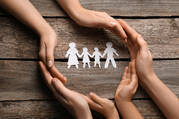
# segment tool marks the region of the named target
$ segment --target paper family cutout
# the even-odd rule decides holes
[[[99,68],[101,68],[100,59],[101,58],[102,58],[107,55],[107,58],[105,63],[104,68],[108,68],[110,61],[111,61],[113,67],[116,68],[117,68],[114,58],[114,53],[116,56],[120,56],[119,55],[113,47],[112,49],[112,44],[111,42],[107,42],[106,44],[106,48],[103,54],[103,55],[100,53],[98,48],[96,47],[95,46],[94,51],[92,55],[88,53],[88,49],[85,47],[84,46],[83,51],[81,55],[79,54],[77,49],[76,48],[76,44],[73,42],[69,44],[69,48],[67,52],[65,57],[68,57],[68,61],[67,66],[68,64],[67,68],[69,68],[74,65],[77,69],[79,68],[78,65],[79,63],[78,58],[83,58],[82,62],[83,64],[83,68],[85,68],[87,63],[89,69],[91,67],[90,64],[90,58],[88,57],[94,58],[94,66],[95,68],[97,64]]]

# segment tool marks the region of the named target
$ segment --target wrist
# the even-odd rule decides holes
[[[80,113],[76,113],[75,116],[76,114],[76,119],[92,119],[92,115],[90,109],[89,108],[87,109],[82,109],[84,110]]]
[[[114,113],[110,113],[110,115],[105,118],[108,119],[119,119],[119,115],[117,109],[114,109],[116,110],[112,112]]]
[[[82,7],[75,8],[74,11],[73,9],[69,15],[77,24],[81,24],[81,19],[83,19],[85,12],[87,9],[86,9],[81,6]]]
[[[48,27],[44,27],[43,30],[41,30],[40,34],[39,32],[40,37],[47,36],[56,36],[56,34],[54,30],[49,26],[50,27],[46,26]]]
[[[131,99],[133,98],[130,99],[129,97],[128,99],[126,98],[120,97],[118,93],[116,96],[115,94],[115,102],[118,106],[119,104],[119,103],[132,102]]]
[[[145,76],[139,76],[140,81],[142,84],[146,84],[152,82],[152,81],[157,79],[158,78],[154,72],[150,74]]]
[[[125,108],[129,108],[127,107],[132,104],[132,101],[125,101],[123,100],[117,103],[117,105],[118,109],[121,110]]]
[[[48,29],[44,30],[42,33],[41,31],[40,38],[42,40],[47,40],[56,39],[56,32],[52,29]]]

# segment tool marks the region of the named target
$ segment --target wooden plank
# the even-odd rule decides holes
[[[0,101],[7,100],[21,100],[52,99],[53,97],[51,93],[43,82],[43,80],[40,76],[39,66],[36,61],[18,61],[0,60],[0,82],[1,80],[0,87]],[[94,92],[103,97],[107,98],[112,99],[114,96],[116,88],[120,81],[124,68],[128,63],[127,61],[117,61],[118,69],[113,69],[111,65],[110,65],[109,69],[101,69],[97,68],[83,69],[80,61],[79,69],[72,67],[71,69],[67,69],[67,64],[64,62],[57,61],[56,66],[68,79],[66,86],[71,89],[77,91],[86,95],[90,92]],[[179,60],[160,60],[158,61],[154,61],[154,68],[157,74],[162,81],[179,97],[179,79],[178,81],[179,73]],[[148,98],[145,92],[140,88],[137,93],[134,97],[134,99],[143,98]],[[102,62],[102,66],[104,67],[104,62]],[[93,65],[93,63],[90,64]]]
[[[113,16],[144,16],[142,17],[149,16],[179,16],[179,1],[177,0],[152,0],[148,1],[134,0],[133,1],[129,0],[88,0],[80,0],[83,7],[84,6],[86,8],[99,11],[103,11],[108,13]],[[55,0],[31,0],[31,1],[38,10],[43,16],[66,16],[66,15],[63,11],[57,4]],[[1,14],[3,14],[2,11]]]
[[[48,18],[46,19],[55,30],[57,34],[58,38],[58,42],[57,47],[55,53],[55,59],[64,59],[66,51],[68,50],[68,46],[70,42],[75,42],[80,53],[82,52],[82,47],[87,47],[92,54],[94,47],[98,47],[102,53],[104,51],[106,42],[111,41],[115,42],[115,47],[121,56],[117,58],[129,58],[128,53],[126,48],[122,44],[118,38],[108,31],[104,31],[99,29],[93,29],[81,27],[76,24],[72,21],[68,19]],[[153,58],[179,58],[179,19],[177,18],[175,19],[132,19],[125,19],[132,27],[142,34],[145,39],[148,43],[153,56]],[[38,52],[39,38],[33,33],[28,29],[21,24],[15,20],[11,18],[1,17],[0,20],[0,58],[8,58],[29,59],[33,59],[38,57]]]
[[[54,118],[67,119],[72,119],[72,118],[68,112],[61,104],[56,101],[19,101],[17,102],[0,102],[0,118],[5,119],[15,119],[13,118],[27,119],[31,118],[36,119],[42,119],[46,118],[50,119]],[[162,119],[164,118],[162,114],[161,114],[159,110],[154,103],[150,100],[133,100],[133,104],[134,103],[145,118],[146,119]],[[104,119],[103,116],[96,112],[93,112],[93,115],[94,119]]]

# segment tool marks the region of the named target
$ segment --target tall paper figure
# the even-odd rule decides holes
[[[103,55],[101,56],[104,57],[107,53],[107,58],[105,64],[105,66],[103,67],[108,68],[110,61],[111,61],[113,67],[116,68],[117,67],[113,56],[114,54],[118,56],[119,56],[115,49],[113,48],[112,47],[112,43],[111,42],[107,42],[106,45],[107,48],[105,50]]]
[[[68,68],[69,68],[73,65],[75,65],[78,70],[78,64],[79,64],[78,60],[78,56],[79,58],[80,56],[77,49],[76,48],[76,44],[73,42],[69,44],[69,48],[67,52],[65,57],[68,57],[68,61],[67,65],[68,63]]]
[[[88,50],[85,46],[83,49],[82,55],[81,53],[80,57],[83,57],[83,62],[82,60],[83,64],[83,67],[84,69],[87,63],[89,68],[90,68],[90,61],[89,56],[92,57],[88,52]]]
[[[94,66],[95,68],[98,63],[99,68],[101,68],[100,61],[100,57],[102,57],[101,53],[100,53],[98,48],[94,48],[94,51],[92,57],[94,57],[95,61],[94,62]]]

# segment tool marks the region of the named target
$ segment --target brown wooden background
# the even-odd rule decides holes
[[[69,113],[57,102],[42,80],[37,62],[39,60],[38,55],[39,38],[29,29],[14,18],[1,10],[0,13],[0,119],[54,119],[58,118],[63,119],[70,119],[71,117]],[[144,37],[148,44],[154,59],[154,68],[157,74],[160,78],[173,92],[179,96],[179,0],[81,0],[81,4],[86,8],[95,10],[104,11],[117,18],[121,18],[125,20]],[[118,69],[113,69],[110,65],[110,69],[104,69],[92,68],[83,70],[81,63],[78,71],[76,68],[67,69],[67,60],[64,56],[70,42],[75,42],[79,51],[81,52],[84,46],[88,47],[91,54],[94,47],[99,47],[100,51],[103,52],[105,47],[105,43],[110,40],[115,42],[119,39],[110,33],[110,32],[97,29],[87,28],[82,27],[73,22],[63,11],[54,0],[31,0],[34,5],[55,30],[58,36],[58,44],[55,52],[56,66],[68,79],[67,87],[87,95],[91,90],[95,92],[99,95],[113,100],[114,94],[117,86],[120,81],[121,75],[125,67],[128,63],[129,57],[127,49],[120,43],[116,43],[115,47],[121,56],[116,59]],[[140,87],[133,99],[133,101],[137,107],[146,119],[163,119],[164,117],[146,93]],[[100,114],[93,112],[95,119],[99,119],[103,118]],[[105,59],[102,62],[104,66]]]

